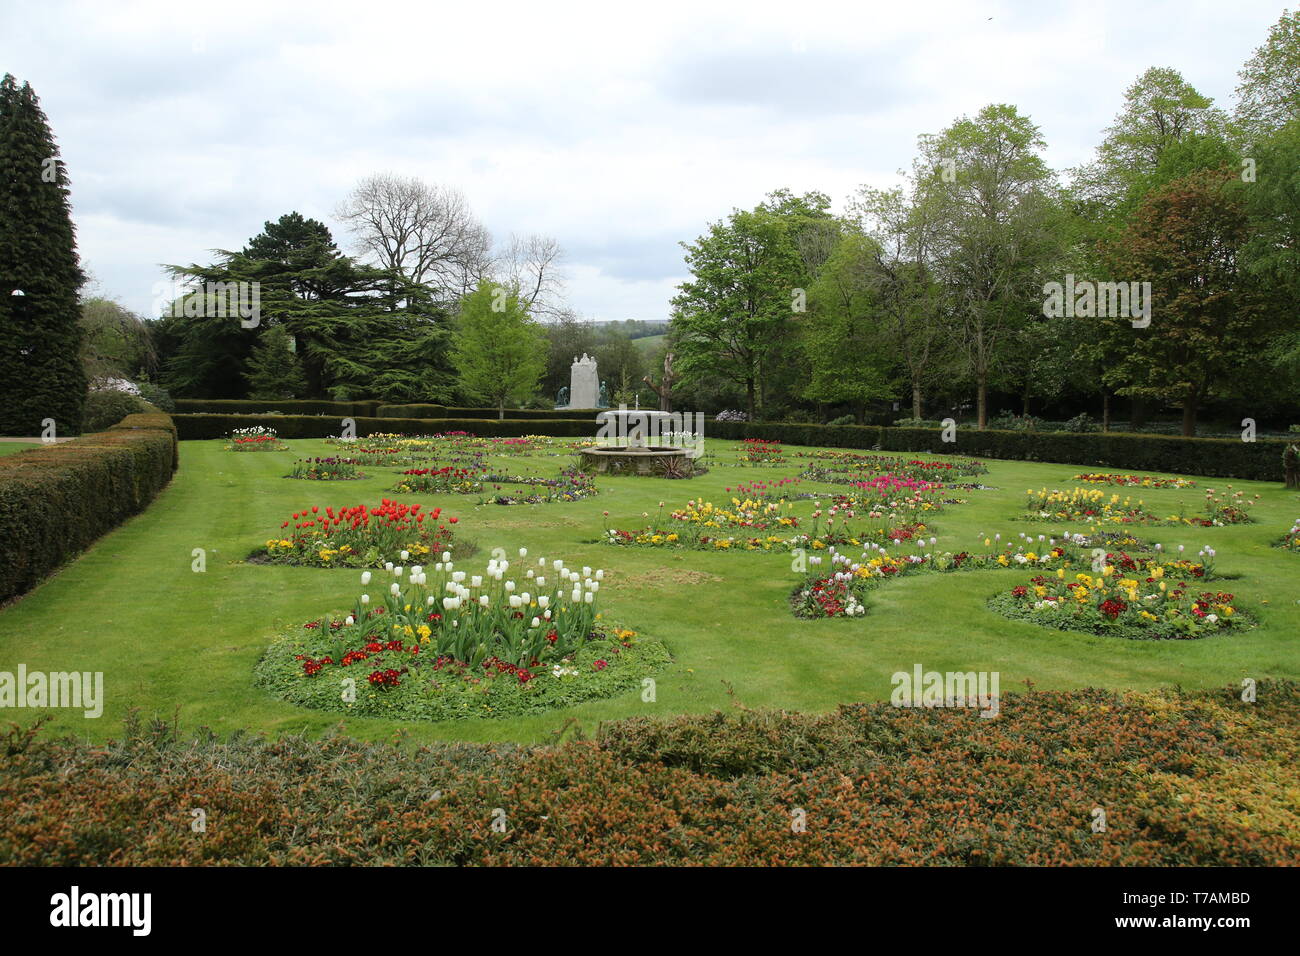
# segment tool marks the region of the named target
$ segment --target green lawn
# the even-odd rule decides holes
[[[0,669],[104,671],[108,701],[103,719],[87,721],[77,712],[55,711],[54,729],[101,740],[116,734],[128,706],[170,716],[178,708],[184,725],[272,732],[320,732],[341,722],[355,736],[376,740],[404,730],[413,739],[545,741],[573,716],[589,729],[604,718],[705,711],[729,706],[729,689],[744,705],[824,712],[841,702],[889,698],[891,674],[919,663],[927,670],[1000,670],[1003,693],[1028,680],[1039,688],[1217,687],[1249,677],[1300,678],[1300,557],[1269,546],[1300,514],[1300,495],[1266,483],[1232,483],[1262,497],[1254,524],[1221,528],[1139,528],[1136,534],[1166,544],[1218,548],[1220,571],[1241,577],[1221,585],[1262,622],[1255,631],[1191,642],[1139,642],[1049,630],[1003,619],[984,608],[987,596],[1027,579],[1029,572],[989,571],[923,576],[888,583],[874,593],[864,618],[798,622],[785,602],[797,580],[787,555],[625,549],[594,543],[605,525],[635,528],[664,501],[671,509],[693,497],[721,501],[728,485],[797,475],[800,461],[769,468],[737,467],[734,442],[709,441],[709,451],[720,460],[708,475],[689,481],[634,478],[604,478],[599,496],[571,504],[475,507],[473,497],[403,496],[460,517],[459,533],[477,540],[484,552],[459,566],[481,565],[495,546],[607,569],[604,613],[669,646],[677,662],[658,675],[657,702],[644,704],[636,693],[521,719],[407,724],[306,711],[272,699],[252,684],[252,669],[276,631],[350,605],[359,588],[356,572],[244,564],[242,559],[271,535],[292,511],[313,505],[378,504],[400,468],[381,468],[363,482],[305,482],[282,478],[295,458],[333,453],[322,441],[293,441],[288,452],[234,454],[211,442],[182,442],[180,472],[149,510],[102,540],[35,591],[0,612]],[[934,521],[940,549],[979,548],[978,536],[1049,528],[1015,521],[1027,487],[1073,487],[1074,466],[990,461],[983,482],[999,489],[958,493],[969,503],[950,507]],[[1133,492],[1161,510],[1198,509],[1205,489],[1227,483],[1197,478],[1197,488]],[[553,474],[569,457],[500,459],[503,468]],[[195,548],[207,550],[207,572],[191,571]]]
[[[14,442],[4,441],[0,441],[0,456],[12,454],[33,448],[40,447],[39,443]]]

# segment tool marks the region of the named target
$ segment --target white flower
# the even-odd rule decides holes
[[[444,551],[441,556],[441,560],[445,563],[450,561],[451,557],[450,552]]]
[[[472,576],[470,580],[471,587],[478,588],[482,586],[482,576]]]
[[[485,608],[489,607],[490,600],[488,595],[484,594],[479,597],[479,605]]]
[[[506,592],[512,592],[516,589],[516,585],[514,581],[510,580],[505,582],[503,586]]]
[[[384,566],[386,570],[391,572],[394,566],[393,562],[386,562]]]
[[[593,603],[594,597],[594,592],[587,592],[584,596],[585,603],[589,604]]]
[[[597,569],[595,573],[595,577],[597,581],[603,580],[604,576],[604,569]]]
[[[426,606],[433,606],[435,602],[435,596],[429,596],[426,600]]]
[[[361,582],[363,586],[368,585],[371,580],[371,571],[364,571],[361,576]]]
[[[355,624],[355,620],[353,616],[350,615],[345,618],[345,623],[347,626],[351,626]]]
[[[395,566],[392,571],[394,577],[400,577],[403,572],[403,566]]]
[[[520,548],[518,551],[518,555],[521,559],[527,557],[528,552],[526,548]]]
[[[546,609],[549,605],[550,601],[550,597],[546,595],[539,595],[537,600],[540,607]]]
[[[571,593],[571,601],[578,604],[582,599],[582,594],[581,590],[575,588]]]
[[[452,582],[459,583],[464,581],[466,577],[466,573],[462,571],[457,571],[452,573]]]
[[[368,604],[370,601],[370,595],[362,593],[360,600],[362,604]]]
[[[541,577],[537,577],[535,582],[538,587],[545,587],[545,578]]]
[[[531,628],[536,628],[540,626],[540,621],[538,617],[534,616],[531,620],[530,625]]]
[[[405,550],[401,550],[399,554],[400,559],[404,562],[409,559],[409,551]]]
[[[1218,622],[1219,618],[1216,614],[1210,613],[1212,614],[1207,615],[1206,619],[1209,623],[1213,624]]]
[[[390,586],[390,593],[395,596],[400,593],[400,585],[395,582]]]

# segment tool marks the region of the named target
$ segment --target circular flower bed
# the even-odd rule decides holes
[[[289,478],[308,480],[355,480],[367,477],[359,468],[360,462],[349,458],[332,457],[324,458],[301,459],[294,463]]]
[[[634,631],[604,623],[596,608],[603,570],[566,568],[563,561],[545,562],[511,575],[509,562],[493,558],[482,575],[467,575],[446,554],[430,571],[420,565],[361,575],[363,592],[342,620],[313,621],[275,640],[256,668],[256,681],[280,698],[304,706],[359,715],[406,719],[440,720],[470,717],[504,717],[559,707],[641,688],[644,677],[671,661],[662,643],[638,640]]]
[[[302,509],[283,522],[278,536],[268,539],[264,546],[251,554],[249,559],[257,562],[319,567],[381,567],[385,556],[402,554],[402,560],[412,557],[417,560],[446,551],[462,557],[472,553],[475,547],[456,538],[453,527],[459,520],[455,517],[443,518],[439,507],[425,512],[421,504],[405,505],[383,499],[380,506],[372,509],[364,505],[337,508],[316,506]]]
[[[226,440],[225,450],[237,452],[287,451],[289,446],[280,440],[275,429],[265,426],[254,426],[246,428],[232,430]]]
[[[1073,480],[1082,482],[1154,488],[1186,488],[1195,486],[1195,481],[1182,478],[1109,473],[1086,473],[1073,476]]]
[[[1145,560],[1133,566],[1106,565],[1100,573],[1068,573],[1063,567],[1054,574],[1040,575],[988,600],[989,608],[1009,618],[1029,621],[1044,627],[1136,639],[1195,639],[1253,626],[1253,621],[1235,606],[1235,594],[1207,589],[1194,572],[1199,567],[1186,561],[1168,565]]]

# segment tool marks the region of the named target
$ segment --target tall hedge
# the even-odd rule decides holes
[[[0,457],[0,571],[0,602],[22,593],[127,518],[143,510],[169,482],[178,464],[176,429],[168,415],[152,412],[130,415],[111,428],[70,441]]]
[[[518,419],[420,418],[354,417],[356,434],[362,437],[377,433],[428,434],[462,431],[488,437],[514,437],[531,434],[543,434],[561,437],[594,436],[597,426],[593,419]],[[314,415],[178,414],[172,416],[182,440],[224,438],[233,429],[261,425],[274,428],[281,439],[324,438],[341,433],[339,418]]]
[[[8,73],[0,82],[0,434],[34,436],[42,434],[45,420],[52,420],[59,435],[76,435],[80,430],[88,383],[80,359],[81,333],[78,291],[84,280],[77,255],[66,172],[48,122],[30,85],[19,86]]]

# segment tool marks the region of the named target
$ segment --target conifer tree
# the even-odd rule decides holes
[[[78,291],[86,279],[79,264],[70,209],[67,174],[46,117],[29,83],[19,87],[13,76],[6,74],[0,84],[0,434],[39,435],[46,419],[53,419],[58,434],[79,433],[88,384],[81,362],[81,333]]]
[[[245,376],[249,385],[249,398],[262,400],[282,400],[300,397],[306,388],[306,381],[299,361],[292,348],[289,334],[283,326],[277,325],[268,328],[261,333],[258,344],[253,347]]]

